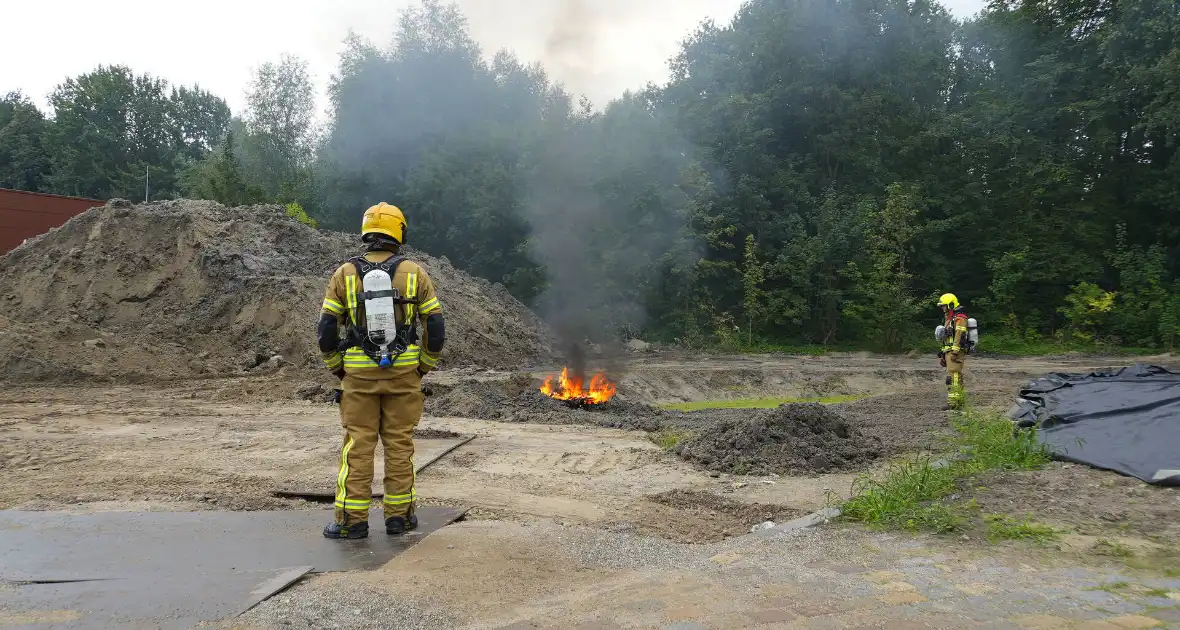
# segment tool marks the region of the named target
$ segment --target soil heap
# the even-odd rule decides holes
[[[820,403],[783,404],[774,409],[741,414],[742,417],[723,417],[700,428],[690,438],[678,443],[674,450],[678,455],[712,470],[741,474],[761,475],[774,474],[800,474],[855,470],[881,456],[883,451],[880,439],[866,435],[848,424],[837,412]]]
[[[288,369],[323,371],[313,333],[327,280],[338,264],[362,251],[356,235],[318,231],[289,218],[280,206],[225,207],[214,202],[178,200],[132,206],[121,199],[74,217],[64,225],[21,245],[0,259],[0,379],[25,380],[108,378],[133,381],[227,375]],[[434,281],[447,317],[448,337],[440,368],[475,365],[492,368],[518,368],[551,355],[547,328],[537,317],[502,287],[460,272],[447,261],[408,249],[405,255],[423,265]]]

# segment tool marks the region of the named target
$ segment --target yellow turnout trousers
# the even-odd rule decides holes
[[[367,520],[372,497],[375,450],[379,437],[384,449],[384,518],[413,515],[416,496],[413,457],[414,453],[413,432],[419,421],[424,407],[424,395],[421,391],[421,377],[413,371],[387,379],[373,380],[347,376],[343,379],[340,405],[341,419],[345,434],[339,460],[335,506],[336,522],[346,526]]]
[[[946,381],[948,390],[947,403],[953,409],[961,409],[965,401],[965,391],[963,381],[963,373],[965,365],[965,357],[963,353],[955,353],[947,351],[945,356],[947,375]]]

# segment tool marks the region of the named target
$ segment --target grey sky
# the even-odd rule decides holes
[[[326,105],[321,91],[335,68],[341,43],[349,28],[381,44],[388,43],[401,9],[417,0],[206,0],[180,3],[139,0],[24,0],[5,8],[8,29],[0,40],[0,94],[18,88],[44,108],[49,91],[67,77],[91,70],[98,64],[125,64],[138,73],[148,72],[177,84],[198,84],[225,98],[235,112],[240,112],[251,69],[286,52],[307,59],[321,89],[320,107]],[[503,47],[514,50],[525,62],[539,60],[575,93],[585,93],[598,105],[628,89],[667,78],[667,59],[675,53],[678,42],[705,18],[727,23],[743,0],[457,0],[469,20],[472,33],[488,55]],[[549,51],[545,43],[570,20],[583,26],[576,37],[559,51]],[[942,0],[955,15],[965,18],[979,10],[986,0]]]

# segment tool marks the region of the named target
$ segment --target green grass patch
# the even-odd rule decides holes
[[[1033,429],[1014,432],[1013,423],[1000,416],[969,411],[951,420],[956,434],[951,438],[952,454],[940,466],[928,455],[892,464],[882,476],[862,475],[854,482],[850,498],[841,505],[843,518],[872,526],[944,533],[961,530],[970,519],[970,506],[955,506],[948,500],[966,479],[983,472],[993,470],[1026,470],[1039,468],[1049,461],[1048,451],[1037,442]],[[1035,538],[1047,535],[1030,524],[1021,529],[1011,523],[996,524],[996,533]]]
[[[1127,546],[1117,541],[1103,538],[1098,540],[1091,549],[1091,552],[1097,555],[1108,556],[1120,558],[1129,558],[1135,555],[1134,550]]]
[[[1094,587],[1090,587],[1083,590],[1096,591],[1103,591],[1115,594],[1121,594],[1121,592],[1130,588],[1131,584],[1126,581],[1113,581]]]
[[[650,434],[650,439],[664,450],[670,452],[680,443],[695,436],[691,431],[682,431],[669,428],[665,428],[653,434]]]
[[[1057,539],[1060,533],[1057,529],[1043,524],[1034,522],[1027,518],[1019,520],[1000,514],[991,514],[984,517],[987,527],[987,536],[990,541],[1007,540],[1027,540],[1043,546]]]
[[[697,401],[677,403],[670,403],[659,405],[664,409],[689,412],[710,409],[775,408],[783,404],[796,403],[811,403],[834,404],[850,402],[861,399],[867,396],[849,395],[835,395],[823,397],[777,397],[738,399]]]
[[[926,530],[938,532],[954,531],[961,525],[945,505],[929,503],[951,494],[956,490],[955,475],[948,467],[932,467],[930,459],[926,458],[891,464],[881,479],[875,479],[866,475],[856,479],[853,484],[852,497],[842,507],[842,516],[847,519],[873,525],[891,526],[911,530]]]

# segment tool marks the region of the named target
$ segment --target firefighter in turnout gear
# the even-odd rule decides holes
[[[965,392],[963,378],[965,358],[972,348],[973,341],[969,332],[969,319],[955,295],[947,293],[940,297],[938,303],[944,314],[943,324],[936,329],[936,335],[943,344],[939,353],[940,363],[947,371],[946,384],[948,389],[946,410],[963,408],[965,401]]]
[[[325,293],[316,335],[326,365],[341,381],[340,412],[344,435],[336,481],[335,520],[322,531],[326,538],[362,539],[368,535],[375,451],[379,438],[384,450],[384,515],[387,534],[401,534],[418,526],[414,510],[416,496],[412,433],[425,407],[421,378],[436,366],[445,340],[444,321],[432,281],[422,267],[399,254],[406,238],[406,221],[400,208],[381,202],[365,211],[360,232],[367,252],[344,263],[333,273]]]

